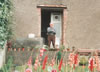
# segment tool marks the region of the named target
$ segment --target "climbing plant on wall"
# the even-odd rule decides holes
[[[4,48],[3,47],[6,41],[10,39],[12,35],[12,30],[11,25],[13,20],[12,19],[13,14],[12,11],[13,8],[11,0],[0,0],[0,48]]]

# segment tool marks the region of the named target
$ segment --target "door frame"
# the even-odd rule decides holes
[[[39,31],[38,36],[41,37],[41,10],[44,8],[48,8],[46,9],[52,8],[59,9],[63,9],[63,13],[62,24],[62,35],[61,44],[65,46],[66,46],[66,32],[67,18],[67,7],[63,5],[38,5],[37,7],[38,13],[38,17]]]

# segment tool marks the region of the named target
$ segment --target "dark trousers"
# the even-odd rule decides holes
[[[52,42],[54,49],[55,47],[55,35],[48,35],[48,46],[50,47],[51,42]]]

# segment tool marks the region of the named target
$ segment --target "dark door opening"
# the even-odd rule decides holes
[[[47,10],[41,10],[41,38],[42,36],[44,40],[44,44],[46,44],[46,46],[48,42],[47,37],[47,27],[49,27],[50,20],[50,16],[51,12]]]
[[[58,32],[57,34],[59,34],[61,32],[57,28],[61,29],[59,27],[63,27],[58,23],[59,22],[59,16],[58,19],[56,19],[56,16],[58,16],[58,15],[56,15],[56,14],[60,13],[60,14],[62,14],[62,10],[59,9],[43,9],[41,10],[41,37],[43,37],[44,40],[44,44],[46,44],[47,45],[48,44],[48,40],[47,40],[47,29],[49,27],[50,22],[53,22],[55,27],[56,26],[57,28],[54,29],[57,29],[58,31],[55,31]],[[56,13],[55,15],[52,15],[52,13]],[[53,20],[55,20],[53,21]],[[61,22],[61,21],[60,22]],[[62,23],[61,23],[62,24]],[[59,31],[59,32],[58,31]]]

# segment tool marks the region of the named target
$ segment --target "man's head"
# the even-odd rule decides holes
[[[50,27],[53,27],[54,26],[53,23],[50,23]]]

